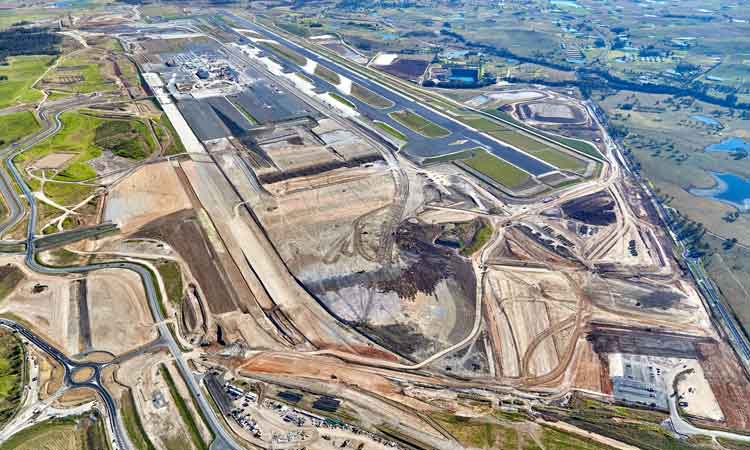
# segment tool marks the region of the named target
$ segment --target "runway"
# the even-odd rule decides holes
[[[224,12],[236,22],[268,39],[275,40],[322,66],[339,74],[393,102],[395,106],[384,109],[374,108],[352,96],[347,96],[347,100],[355,104],[359,112],[370,119],[385,122],[407,136],[410,141],[403,151],[413,157],[418,158],[432,157],[482,146],[500,158],[534,176],[540,176],[558,170],[551,165],[522,151],[501,143],[495,139],[381,84],[287,39],[264,27],[232,14]],[[448,137],[432,139],[423,136],[404,126],[390,117],[388,113],[406,109],[410,110],[452,133]],[[337,87],[319,77],[307,74],[314,79],[315,86],[324,90],[335,91]],[[241,34],[222,24],[222,29],[245,39]],[[287,60],[288,68],[300,70],[299,66]]]

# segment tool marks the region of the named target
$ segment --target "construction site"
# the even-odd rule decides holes
[[[432,126],[450,128],[451,137],[435,136],[413,124],[381,126],[348,96],[357,82],[376,99],[375,85],[395,91],[403,81],[381,81],[309,43],[309,50],[343,69],[329,74],[277,29],[253,28],[235,16],[175,22],[92,24],[82,38],[111,30],[137,66],[143,81],[139,87],[154,103],[138,117],[162,110],[167,120],[148,122],[149,135],[174,127],[173,137],[158,139],[150,157],[122,162],[109,152],[92,159],[97,181],[76,200],[80,206],[49,215],[24,244],[39,250],[35,260],[57,268],[80,266],[81,270],[45,275],[32,271],[22,253],[1,259],[19,270],[19,280],[0,305],[1,313],[74,361],[75,371],[37,349],[26,410],[36,411],[35,401],[55,396],[40,417],[62,410],[88,411],[102,403],[98,388],[110,393],[122,418],[109,413],[107,424],[124,423],[126,447],[167,449],[240,448],[456,449],[478,447],[459,427],[478,422],[531,443],[554,431],[597,448],[639,448],[635,442],[571,416],[581,401],[645,411],[660,430],[677,440],[699,435],[745,442],[749,428],[747,360],[702,282],[697,282],[650,189],[629,171],[593,107],[559,89],[492,90],[460,103],[436,93],[401,90],[402,109],[427,122],[436,102],[480,116],[479,105],[507,114],[497,126],[524,125],[515,132],[539,144],[554,137],[561,147],[586,143],[589,156],[568,147],[556,154],[549,143],[537,153],[523,151],[520,138],[508,143],[453,119]],[[517,197],[465,167],[473,161],[441,157],[477,146],[543,188]],[[76,156],[53,146],[47,152],[24,155],[16,163],[30,179],[42,182],[40,201],[56,205],[44,196],[44,182],[68,168]],[[102,148],[114,134],[137,137],[138,124],[98,130]],[[44,82],[56,86],[75,82],[73,75],[55,74]],[[31,427],[30,411],[11,421],[11,430]],[[420,151],[441,151],[436,160],[414,158]],[[67,216],[86,217],[68,230]],[[176,135],[181,150],[165,152]],[[32,235],[55,227],[44,240]],[[108,232],[90,232],[104,223]],[[107,109],[108,118],[125,112]]]

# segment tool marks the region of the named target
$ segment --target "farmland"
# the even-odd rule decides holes
[[[15,142],[23,137],[31,134],[39,130],[39,125],[33,113],[29,111],[23,111],[0,116],[0,145],[6,145]]]

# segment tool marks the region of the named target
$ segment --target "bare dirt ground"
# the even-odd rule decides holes
[[[157,333],[153,326],[153,321],[140,278],[137,274],[125,270],[107,269],[92,273],[88,278],[88,302],[91,327],[92,348],[110,352],[116,355],[146,344],[157,337]],[[118,322],[128,326],[112,326],[112,318],[117,318]]]
[[[124,234],[130,232],[151,221],[178,211],[191,208],[190,200],[184,190],[170,162],[162,162],[155,164],[149,164],[140,168],[116,185],[110,192],[106,199],[103,219],[119,224]]]
[[[725,416],[725,422],[728,427],[736,429],[750,430],[750,411],[747,407],[747,400],[750,396],[750,382],[738,362],[733,352],[725,342],[721,341],[715,344],[698,344],[699,359],[707,380],[720,407]]]
[[[129,387],[142,423],[147,434],[154,444],[162,448],[175,448],[194,449],[193,444],[174,402],[171,397],[169,389],[159,372],[159,365],[169,360],[169,356],[165,352],[138,356],[127,361],[120,366],[116,373],[117,380],[124,385]],[[124,391],[122,395],[127,395]]]
[[[32,165],[39,169],[59,169],[65,166],[69,161],[78,155],[74,153],[66,153],[58,152],[49,154],[36,161]]]
[[[493,341],[501,344],[501,348],[495,350],[500,356],[501,374],[511,377],[535,377],[547,374],[557,368],[563,355],[568,352],[571,345],[571,334],[565,332],[576,327],[576,317],[579,312],[580,298],[575,287],[576,278],[559,273],[540,269],[506,268],[492,268],[486,275],[485,288],[486,301],[490,303],[487,310],[493,316],[491,322],[497,325],[497,330],[490,330],[490,334],[497,334]]]
[[[35,331],[50,340],[54,345],[70,354],[78,353],[78,326],[77,301],[71,279],[60,277],[51,277],[29,272],[26,268],[22,266],[27,278],[19,284],[14,292],[0,306],[0,312],[12,314],[22,319]]]

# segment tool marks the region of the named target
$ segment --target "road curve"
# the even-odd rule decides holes
[[[47,128],[26,141],[20,146],[16,146],[4,159],[6,168],[20,188],[30,207],[29,219],[26,234],[26,264],[31,270],[45,274],[58,274],[85,273],[98,270],[116,268],[130,270],[137,273],[141,277],[153,316],[158,325],[159,333],[166,339],[168,347],[176,362],[178,369],[215,438],[211,445],[211,449],[243,450],[222,426],[214,411],[201,391],[180,350],[165,322],[160,309],[156,290],[151,272],[143,266],[130,262],[115,262],[68,267],[49,267],[38,262],[36,258],[35,233],[37,218],[37,208],[35,196],[12,161],[16,156],[55,134],[63,127],[59,116],[66,110],[79,106],[78,102],[73,102],[56,111]],[[118,412],[116,403],[107,390],[98,383],[83,384],[80,387],[90,387],[98,392],[104,401],[112,420],[112,433],[119,447],[115,450],[128,450],[133,448],[124,430],[124,426]],[[55,359],[62,357],[59,361],[72,362],[55,349],[37,338],[34,342],[46,351],[55,351],[51,354]],[[15,189],[2,190],[8,203],[23,204]],[[39,115],[47,119],[47,110],[41,110]]]

